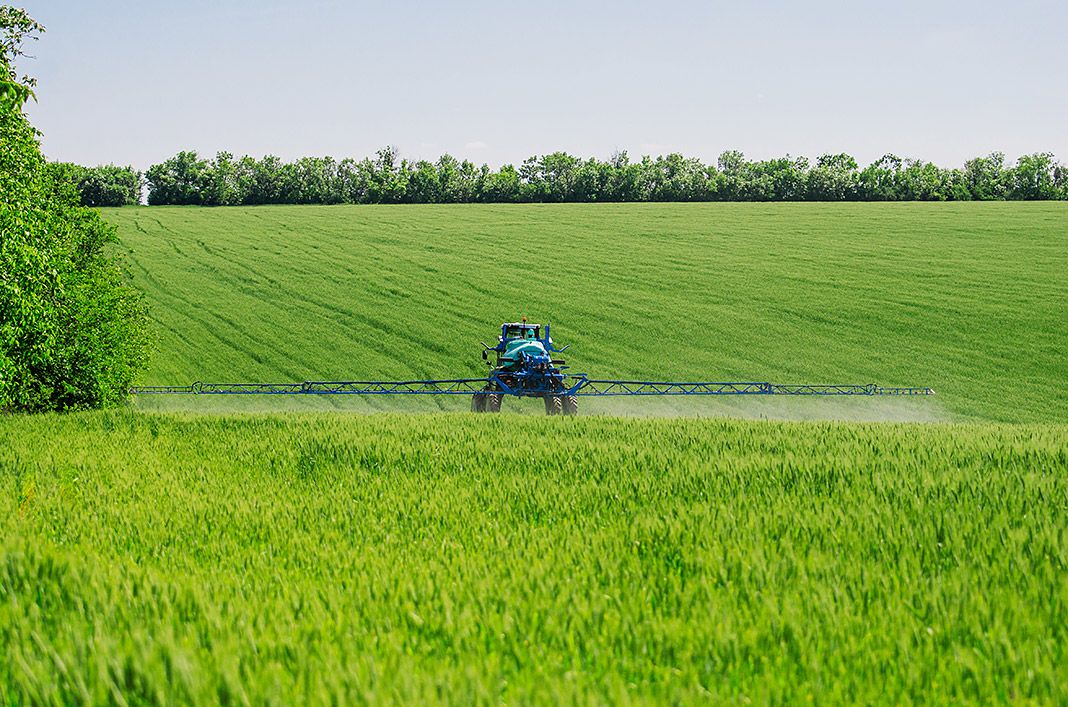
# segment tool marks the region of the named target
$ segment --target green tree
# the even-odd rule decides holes
[[[252,188],[248,203],[255,204],[269,204],[284,203],[284,176],[282,172],[283,163],[276,155],[267,155],[254,163],[253,170]]]
[[[86,180],[79,185],[82,206],[118,206],[133,205],[140,202],[142,182],[140,173],[129,166],[103,165],[90,169]]]
[[[742,152],[735,150],[721,152],[718,158],[717,163],[718,171],[721,176],[721,180],[719,194],[724,201],[741,200],[743,194],[748,190],[746,168],[747,163]]]
[[[1055,198],[1063,200],[1068,200],[1068,168],[1058,163],[1054,166],[1053,175],[1056,193]]]
[[[1051,153],[1035,153],[1031,155],[1021,156],[1008,178],[1008,187],[1011,198],[1023,200],[1041,200],[1057,198],[1057,188],[1055,174],[1057,166]]]
[[[460,162],[450,154],[444,153],[439,159],[436,165],[438,203],[455,203],[461,201],[462,188],[461,183]]]
[[[749,162],[744,164],[736,187],[738,198],[748,201],[790,201],[803,199],[806,193],[809,164],[806,158],[794,158],[786,157],[757,162]]]
[[[1003,199],[1005,195],[1004,154],[1000,152],[994,152],[986,157],[980,157],[967,161],[964,168],[964,180],[971,194],[971,198],[978,200],[986,200]]]
[[[73,183],[47,166],[32,128],[17,101],[5,100],[0,106],[0,224],[0,411],[65,410],[116,404],[127,399],[129,386],[146,364],[148,346],[146,308],[140,295],[130,286],[117,261],[105,254],[104,245],[114,239],[114,229],[106,224],[95,211],[82,207]],[[6,7],[0,9],[0,29],[5,40],[0,45],[0,75],[15,82],[11,61],[19,55],[20,33],[42,31],[40,26]],[[19,95],[29,96],[28,82],[19,84],[27,89]]]
[[[195,151],[182,151],[175,156],[159,164],[151,166],[146,172],[146,178],[149,188],[149,204],[202,205],[211,204],[216,189],[208,161],[199,157]]]
[[[438,185],[438,174],[433,164],[425,160],[420,160],[414,164],[410,175],[407,193],[409,203],[437,203],[440,199],[440,191]]]
[[[858,198],[867,201],[895,201],[901,198],[899,191],[900,172],[904,161],[898,156],[891,154],[887,154],[861,171],[858,177]]]
[[[461,203],[469,203],[475,201],[481,190],[484,179],[484,172],[468,160],[464,160],[459,164],[458,179],[458,201]]]
[[[403,203],[406,197],[410,170],[408,163],[404,160],[399,161],[396,149],[390,145],[377,152],[375,160],[365,159],[358,164],[358,170],[362,173],[357,177],[362,186],[362,197],[358,203]]]
[[[36,41],[39,34],[44,31],[44,27],[30,17],[24,10],[8,6],[0,6],[0,110],[20,109],[24,102],[33,97],[32,87],[36,85],[35,79],[28,76],[18,77],[13,65],[19,56],[26,56],[22,46],[27,40]]]
[[[639,197],[639,181],[641,170],[640,164],[631,163],[627,151],[614,153],[608,163],[609,167],[605,195],[605,200],[617,202],[637,201]]]
[[[917,201],[943,201],[948,199],[950,195],[946,182],[947,175],[935,164],[921,160],[906,159],[904,163],[904,167],[899,174],[898,182],[900,198],[904,200]]]
[[[585,202],[595,202],[608,200],[608,192],[612,166],[606,162],[601,162],[593,158],[581,161],[576,171],[573,194],[576,201]]]
[[[648,165],[644,172],[645,182],[643,190],[651,201],[707,201],[710,195],[706,168],[699,160],[685,157],[678,153],[672,153],[664,157],[658,157]]]
[[[825,154],[818,158],[816,165],[808,174],[808,199],[816,201],[843,201],[852,200],[857,197],[859,179],[857,162],[852,156],[842,153],[837,155]]]
[[[237,165],[234,161],[231,152],[219,152],[213,161],[208,164],[204,176],[203,204],[208,205],[215,205],[220,206],[241,204],[241,198],[237,176]]]
[[[499,171],[489,173],[483,181],[482,191],[480,196],[480,200],[487,203],[513,203],[519,200],[521,188],[519,171],[512,164],[505,164]]]
[[[523,163],[520,169],[520,175],[523,182],[523,200],[537,202],[560,202],[573,200],[575,183],[580,162],[577,158],[564,152],[557,152],[542,156],[530,158]]]

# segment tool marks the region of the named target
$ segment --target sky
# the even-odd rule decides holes
[[[48,30],[17,68],[38,78],[38,103],[27,107],[48,158],[85,164],[130,164],[141,170],[187,148],[209,156],[219,151],[250,155],[364,157],[389,144],[407,159],[435,159],[444,152],[494,167],[557,150],[604,159],[624,149],[633,157],[680,152],[712,163],[723,150],[737,149],[754,159],[847,152],[865,164],[888,152],[951,166],[996,150],[1009,156],[1049,150],[1068,162],[1068,2],[1064,0],[927,0],[631,2],[541,1],[375,2],[252,0],[25,0],[20,4]]]

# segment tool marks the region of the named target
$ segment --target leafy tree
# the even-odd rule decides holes
[[[825,154],[818,158],[816,165],[808,174],[808,199],[816,201],[847,201],[857,198],[859,179],[857,162],[852,156],[842,153],[837,155]]]
[[[146,308],[140,295],[130,287],[116,260],[104,254],[104,244],[114,240],[114,231],[95,211],[82,207],[73,183],[46,163],[31,125],[23,114],[20,101],[5,100],[0,106],[0,221],[0,410],[29,412],[107,406],[126,400],[130,384],[146,364],[148,346]],[[23,13],[0,7],[0,76],[15,81],[10,61],[19,54],[22,35],[43,30]],[[20,84],[27,90],[9,95],[29,96],[28,82]]]
[[[892,154],[887,154],[861,171],[858,177],[858,197],[863,200],[874,201],[897,201],[900,197],[900,174],[903,163],[902,159]]]
[[[242,203],[242,195],[239,189],[237,172],[238,168],[231,153],[225,152],[219,152],[213,161],[208,163],[204,177],[204,187],[202,195],[204,205],[237,205]]]
[[[947,200],[960,201],[968,201],[972,200],[972,193],[967,183],[966,177],[963,171],[959,169],[940,170],[942,178],[942,193]]]
[[[542,175],[539,157],[533,156],[526,159],[519,167],[520,183],[520,200],[526,202],[542,202],[550,200],[550,186]]]
[[[440,203],[456,203],[462,200],[463,187],[460,166],[460,162],[450,154],[446,153],[441,156],[436,164],[437,182],[437,192]]]
[[[807,190],[808,161],[804,158],[791,159],[787,157],[757,162],[744,162],[736,168],[733,188],[736,199],[747,201],[778,201],[799,200],[804,198]]]
[[[899,174],[898,191],[902,200],[919,201],[939,201],[947,199],[949,193],[945,183],[945,176],[942,170],[935,164],[919,160],[907,159],[904,163],[904,167]]]
[[[244,156],[233,163],[234,177],[233,175],[234,197],[235,204],[245,205],[253,204],[253,195],[256,189],[258,167],[257,160],[248,156]]]
[[[585,160],[580,160],[575,175],[572,195],[575,201],[582,202],[595,202],[607,200],[607,195],[612,166],[592,158]]]
[[[564,152],[555,152],[541,157],[540,168],[542,176],[548,186],[551,201],[572,201],[574,196],[574,186],[580,162],[577,158]]]
[[[391,146],[378,151],[374,161],[365,158],[359,165],[365,187],[363,203],[403,203],[407,189],[408,176],[410,171],[406,162],[402,161],[398,164],[397,150]]]
[[[964,168],[964,180],[973,199],[981,200],[1003,199],[1006,194],[1006,189],[1004,169],[1004,153],[994,152],[986,157],[980,157],[967,161]]]
[[[673,153],[663,157],[658,157],[653,161],[644,163],[644,181],[643,190],[651,201],[684,201],[707,200],[707,187],[704,166],[697,160],[684,158],[681,154]]]
[[[146,172],[146,180],[149,186],[149,204],[202,205],[211,203],[210,199],[215,189],[207,160],[200,159],[195,151],[183,151],[163,163],[151,166]]]
[[[440,203],[444,201],[441,194],[438,171],[433,164],[425,160],[421,160],[415,164],[410,176],[407,192],[410,203]]]
[[[297,184],[297,203],[312,204],[333,204],[341,202],[341,195],[337,185],[337,163],[330,157],[306,157],[298,160],[295,164],[295,176]]]
[[[0,110],[20,109],[25,102],[34,96],[32,89],[36,84],[36,80],[29,76],[18,77],[13,65],[19,56],[25,56],[22,45],[27,41],[37,41],[38,35],[44,31],[44,27],[30,17],[24,10],[8,6],[0,6]]]
[[[721,176],[720,195],[723,200],[739,200],[740,194],[744,192],[743,184],[745,180],[745,169],[746,161],[742,152],[732,150],[722,152],[717,159],[717,167]]]
[[[141,196],[141,175],[130,166],[123,167],[112,165],[103,165],[88,169],[85,177],[78,187],[82,205],[89,206],[116,206],[133,205],[139,203]]]
[[[53,163],[48,166],[55,178],[71,182],[77,190],[82,206],[121,206],[139,203],[141,191],[141,174],[131,167],[120,167],[112,165],[93,167],[86,167],[69,163]]]
[[[523,201],[550,202],[572,201],[579,164],[579,159],[564,152],[556,152],[544,156],[528,158],[520,168],[520,174],[523,185]]]
[[[252,188],[247,203],[258,204],[284,203],[285,193],[284,176],[282,170],[283,164],[278,156],[268,155],[255,163],[254,167]]]
[[[1040,200],[1057,198],[1057,191],[1055,172],[1057,166],[1051,153],[1036,153],[1031,155],[1021,156],[1008,178],[1008,188],[1010,197],[1014,199],[1029,200]]]
[[[1063,200],[1068,199],[1068,168],[1058,163],[1054,166],[1053,173],[1055,192],[1055,198]]]
[[[520,175],[517,169],[512,165],[506,163],[498,172],[489,172],[483,180],[480,200],[489,203],[513,203],[519,200],[521,191],[520,182]]]
[[[458,193],[458,201],[461,203],[469,203],[475,201],[481,190],[484,175],[482,170],[481,170],[468,160],[463,160],[459,166]]]
[[[366,182],[366,176],[362,169],[361,165],[350,157],[341,161],[338,166],[337,175],[339,192],[342,196],[344,202],[351,203],[365,203],[365,197],[367,189]]]
[[[608,174],[605,195],[606,201],[622,202],[637,201],[639,197],[639,185],[641,166],[630,162],[627,151],[615,153],[610,159],[608,165]]]

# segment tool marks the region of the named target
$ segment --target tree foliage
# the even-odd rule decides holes
[[[95,167],[87,167],[71,163],[62,163],[56,162],[49,165],[56,179],[68,181],[73,184],[78,194],[82,205],[91,207],[132,205],[140,202],[142,181],[140,173],[129,166],[104,165]]]
[[[929,162],[887,155],[862,169],[850,154],[825,154],[812,163],[805,157],[750,161],[739,151],[724,151],[713,166],[677,153],[632,162],[624,151],[604,161],[557,152],[528,158],[517,167],[507,164],[496,170],[445,154],[435,162],[402,160],[394,148],[386,148],[363,160],[305,157],[289,164],[275,156],[234,158],[224,151],[211,160],[184,151],[146,171],[150,204],[247,205],[251,204],[597,202],[662,201],[922,201],[1068,198],[1068,171],[1048,153],[1022,156],[1014,166],[1006,167],[1001,152],[968,161],[962,169],[946,169]]]
[[[0,222],[0,411],[63,410],[111,405],[126,399],[130,383],[145,364],[148,349],[146,310],[141,296],[131,288],[116,261],[105,253],[105,245],[114,239],[114,231],[93,210],[82,207],[73,183],[47,164],[40,150],[36,134],[16,101],[0,105]],[[0,74],[14,77],[9,61],[17,54],[9,48],[16,45],[5,39],[0,59]],[[12,36],[23,25],[3,26],[4,38]],[[0,22],[12,15],[3,7]]]
[[[18,77],[13,65],[17,58],[24,55],[23,46],[26,41],[36,41],[39,34],[44,31],[44,27],[30,17],[24,10],[8,6],[0,6],[0,110],[8,110],[20,107],[25,101],[34,96],[32,88],[36,83],[35,79],[28,76]]]

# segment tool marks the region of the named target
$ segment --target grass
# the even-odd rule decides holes
[[[159,353],[145,382],[186,384],[195,380],[284,381],[481,375],[478,341],[492,340],[500,323],[526,315],[535,321],[552,321],[558,342],[574,344],[568,356],[575,369],[600,377],[868,383],[932,386],[940,396],[921,407],[838,406],[831,401],[731,402],[718,409],[732,415],[862,417],[876,409],[874,417],[1010,421],[1068,421],[1068,325],[1068,203],[901,204],[665,204],[377,207],[131,208],[105,211],[129,252],[136,283],[149,294],[160,339]],[[327,403],[374,410],[386,401],[333,401]],[[448,403],[423,399],[414,406],[425,411]],[[666,411],[702,409],[692,400]],[[646,401],[629,401],[626,410],[641,410]]]
[[[1055,426],[893,425],[448,415],[189,416],[115,412],[0,420],[0,646],[0,698],[3,702],[262,703],[782,702],[1064,702],[1068,697],[1066,613],[1068,597],[1068,428]]]
[[[1068,299],[1068,204],[679,204],[385,207],[133,208],[108,211],[155,317],[160,349],[146,383],[479,375],[478,341],[492,338],[499,323],[523,315],[552,322],[576,369],[600,376],[932,385],[940,395],[924,400],[583,400],[603,416],[337,414],[337,410],[454,410],[467,400],[142,398],[136,410],[0,419],[0,703],[647,703],[738,702],[911,703],[1068,703],[1068,425],[1065,303]],[[755,417],[965,421],[955,424],[796,422],[678,418],[679,413]],[[673,419],[621,419],[620,412]]]

